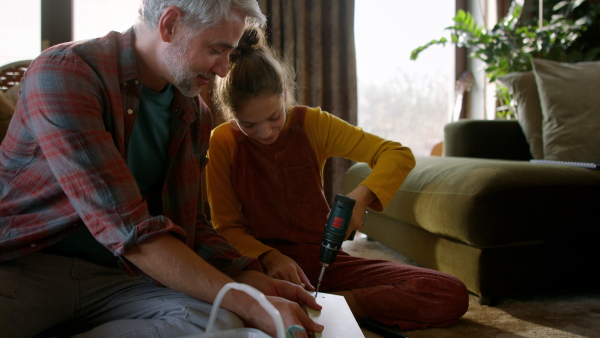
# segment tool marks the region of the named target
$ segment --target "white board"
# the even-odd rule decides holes
[[[305,310],[311,319],[325,327],[323,332],[311,334],[311,337],[320,338],[352,338],[356,337],[363,338],[365,337],[360,328],[343,296],[324,293],[320,292],[317,296],[317,303],[323,307],[320,312],[309,308],[305,306]]]

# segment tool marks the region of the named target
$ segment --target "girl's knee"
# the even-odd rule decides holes
[[[427,295],[430,299],[431,305],[429,315],[429,323],[433,324],[432,326],[440,327],[452,325],[464,315],[468,309],[469,301],[469,296],[468,291],[464,283],[453,276],[448,275],[446,276],[437,276],[427,283],[435,283],[434,289],[430,292],[427,292]]]
[[[408,329],[432,327],[442,327],[451,325],[460,319],[467,312],[469,299],[467,290],[464,284],[456,278],[448,275],[435,273],[430,275],[417,277],[403,282],[364,289],[354,290],[355,297],[361,306],[375,319],[387,325],[396,325]],[[413,323],[412,327],[409,323]]]

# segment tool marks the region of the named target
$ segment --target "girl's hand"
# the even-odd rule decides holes
[[[365,212],[367,208],[373,201],[377,200],[377,196],[368,188],[362,185],[358,185],[352,192],[346,195],[351,198],[355,199],[356,202],[353,211],[352,216],[346,238],[345,237],[346,241],[353,232],[361,229],[363,225],[364,220],[366,216]]]
[[[260,256],[259,259],[268,276],[274,278],[288,281],[301,286],[311,291],[315,290],[303,271],[295,261],[289,257],[274,249]]]

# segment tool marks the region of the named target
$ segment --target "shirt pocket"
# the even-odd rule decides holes
[[[12,299],[16,299],[17,298],[20,281],[21,273],[21,258],[18,258],[7,261],[0,262],[0,296]]]
[[[285,168],[283,170],[283,177],[286,197],[291,200],[298,201],[307,201],[323,195],[321,180],[321,177],[315,172],[314,163],[307,163],[309,164]]]

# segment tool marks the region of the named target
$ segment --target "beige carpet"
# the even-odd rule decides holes
[[[519,337],[600,337],[600,289],[596,292],[538,297],[527,297],[502,300],[498,306],[494,307],[479,305],[477,296],[471,295],[469,310],[461,320],[451,327],[440,329],[415,330],[404,332],[410,338],[433,337],[496,337],[500,338]],[[414,264],[407,259],[377,242],[367,240],[364,235],[358,235],[354,241],[344,243],[343,248],[350,253],[357,256],[390,260]],[[383,337],[370,331],[362,330],[366,338]],[[590,267],[597,266],[597,262],[590,262]]]

